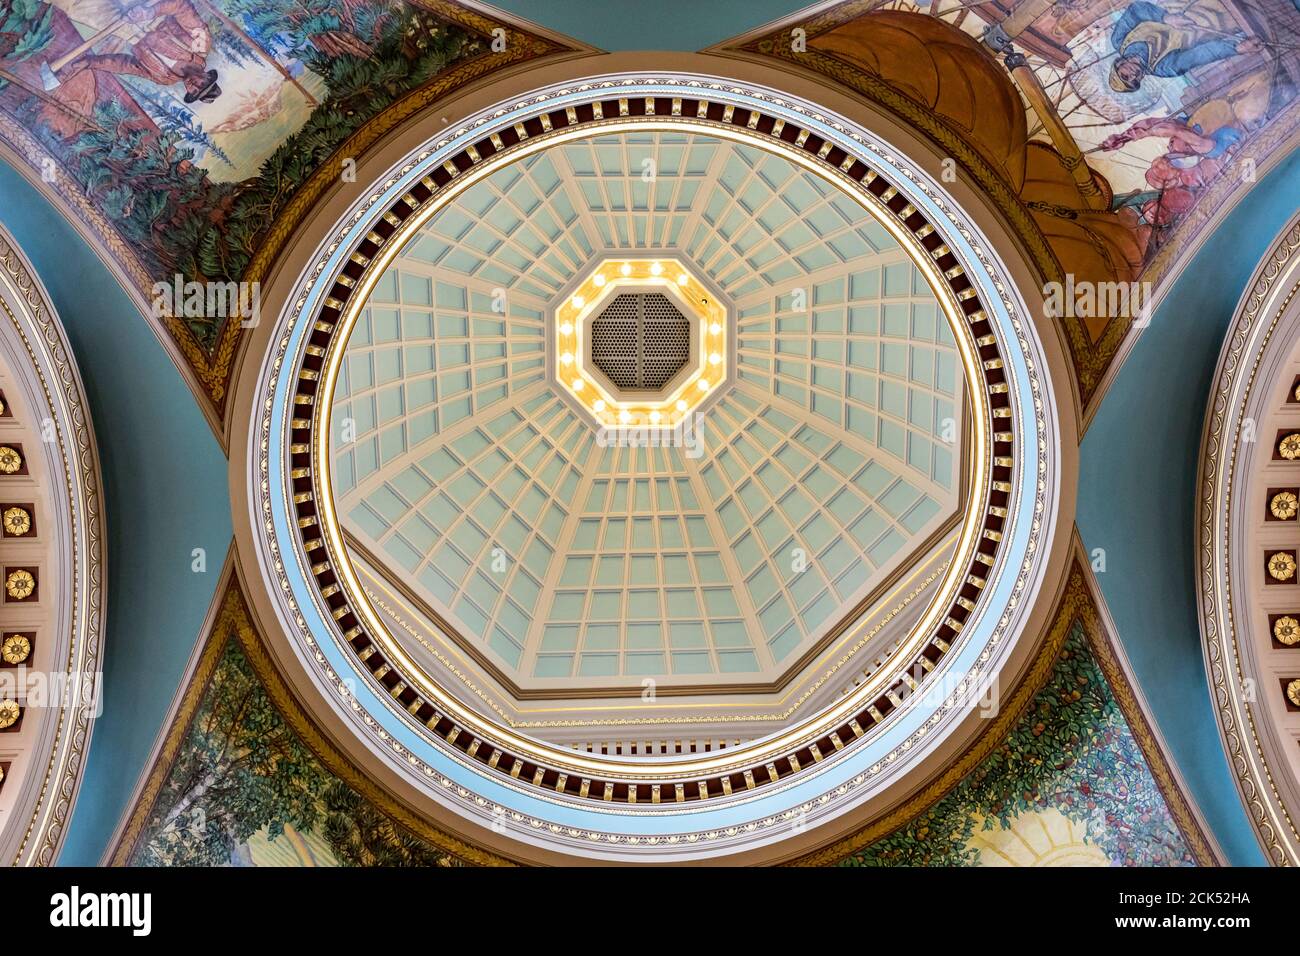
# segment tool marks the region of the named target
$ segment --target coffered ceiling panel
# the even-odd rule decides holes
[[[771,680],[830,630],[950,516],[957,501],[962,385],[952,334],[921,274],[866,209],[786,158],[704,134],[648,130],[579,139],[502,168],[429,220],[380,277],[353,332],[334,398],[334,477],[347,529],[364,551],[407,581],[421,603],[518,681],[560,686],[566,678],[598,678],[612,684],[708,677],[715,682]],[[730,308],[737,375],[700,419],[701,447],[609,447],[547,377],[547,314],[594,261],[633,253],[676,257],[714,285]]]

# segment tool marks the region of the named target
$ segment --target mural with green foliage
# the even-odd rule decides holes
[[[1027,820],[1039,831],[1058,831],[1076,847],[1071,859],[1100,865],[1195,866],[1191,849],[1175,822],[1143,754],[1079,623],[1068,635],[1049,678],[1024,715],[996,748],[946,796],[902,827],[841,861],[846,866],[974,866],[1004,863],[996,835],[1021,833]],[[1025,849],[1021,838],[1012,839],[1016,859],[1037,858],[1061,847],[1061,837]]]
[[[1078,624],[1068,634],[1047,681],[1009,733],[953,790],[905,825],[840,862],[847,866],[1123,865],[1195,866],[1193,853],[1175,821],[1084,632]],[[279,711],[238,639],[232,635],[222,649],[129,859],[137,866],[257,865],[454,866],[462,862],[409,831],[325,767]]]
[[[232,636],[226,643],[131,857],[131,864],[145,866],[196,866],[255,865],[259,863],[361,866],[453,866],[460,862],[406,830],[345,782],[329,772],[288,723],[267,692],[238,640]]]
[[[193,281],[239,281],[264,235],[298,189],[363,124],[443,70],[488,50],[483,39],[414,2],[394,0],[85,0],[0,0],[0,112],[15,120],[75,180],[89,202],[110,222],[151,277],[168,283],[178,273]],[[200,345],[210,349],[221,329],[222,316],[184,316]]]

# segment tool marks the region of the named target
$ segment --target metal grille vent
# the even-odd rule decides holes
[[[619,388],[634,390],[656,390],[662,388],[690,359],[691,330],[689,320],[661,293],[620,293],[593,321],[591,328],[591,361]]]

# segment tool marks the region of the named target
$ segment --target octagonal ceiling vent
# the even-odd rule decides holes
[[[662,389],[691,358],[691,324],[665,294],[655,292],[618,294],[591,324],[591,360],[617,388],[637,391]]]

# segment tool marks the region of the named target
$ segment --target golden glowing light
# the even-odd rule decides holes
[[[582,408],[601,425],[632,424],[642,427],[672,427],[703,402],[706,396],[720,391],[729,374],[726,309],[685,263],[671,257],[656,260],[648,258],[605,259],[555,305],[552,315],[557,364],[552,374],[556,384],[581,400]],[[640,292],[648,289],[659,290],[677,303],[677,307],[691,320],[691,348],[686,366],[657,392],[633,394],[619,390],[605,374],[591,366],[590,323],[606,308],[612,296],[628,291]]]

